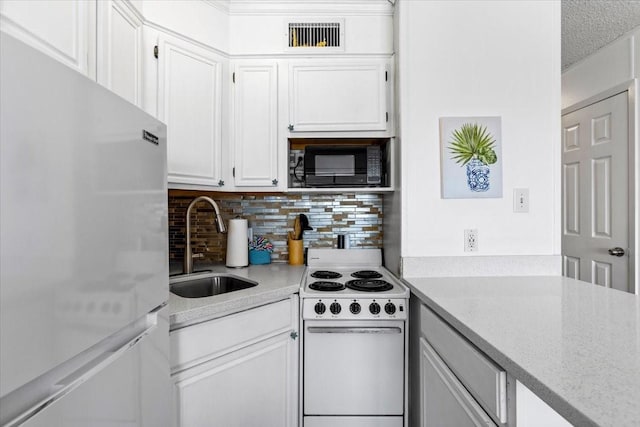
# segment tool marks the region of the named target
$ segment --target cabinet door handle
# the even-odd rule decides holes
[[[293,131],[294,129],[294,127],[291,123],[288,127],[289,132],[290,131]]]
[[[278,179],[273,179],[272,182],[273,185],[276,186],[277,186],[278,182]]]

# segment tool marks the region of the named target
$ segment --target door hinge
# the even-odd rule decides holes
[[[158,45],[155,45],[153,49],[153,53],[155,58],[157,59],[159,56],[159,52]]]
[[[235,167],[233,167],[232,170],[232,175],[235,179]]]
[[[386,114],[386,122],[390,121],[389,120],[389,116],[388,112],[384,113]]]
[[[297,339],[298,335],[299,334],[295,331],[293,331],[290,333],[290,337],[294,340]]]
[[[388,73],[389,72],[385,71],[385,81],[388,81]]]
[[[232,82],[235,83],[236,81],[235,76],[235,72],[233,72],[232,75]]]

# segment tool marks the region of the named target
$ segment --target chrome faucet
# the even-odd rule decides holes
[[[192,201],[187,208],[186,217],[186,226],[185,247],[183,269],[183,274],[189,274],[193,272],[193,256],[191,248],[191,229],[190,218],[192,209],[195,204],[201,201],[206,201],[212,206],[215,212],[215,220],[217,231],[220,233],[226,233],[226,227],[221,216],[219,208],[215,201],[209,197],[205,196],[199,196]]]

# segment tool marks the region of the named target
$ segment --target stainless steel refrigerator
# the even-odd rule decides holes
[[[91,80],[5,34],[0,36],[0,425],[50,426],[162,426],[170,424],[171,396],[168,355],[168,247],[166,165],[166,126]]]

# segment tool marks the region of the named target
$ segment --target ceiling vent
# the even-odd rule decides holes
[[[343,43],[343,33],[344,27],[343,22],[303,22],[297,21],[288,23],[288,50],[293,51],[316,51],[319,53],[326,52],[326,50],[344,50]]]

